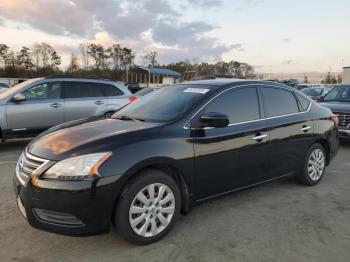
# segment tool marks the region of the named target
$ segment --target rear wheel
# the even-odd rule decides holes
[[[322,145],[318,143],[312,145],[308,151],[303,171],[302,172],[297,178],[299,182],[305,185],[311,186],[315,185],[320,182],[323,177],[325,171],[326,163],[326,154],[324,149]]]
[[[170,231],[175,222],[180,210],[181,202],[180,192],[176,183],[171,177],[162,171],[154,170],[147,170],[128,183],[119,201],[115,215],[115,222],[117,229],[123,237],[133,244],[140,245],[146,245],[161,239]]]

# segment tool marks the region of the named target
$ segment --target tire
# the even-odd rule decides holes
[[[299,176],[297,176],[297,181],[302,184],[305,185],[309,186],[313,186],[319,183],[322,179],[324,175],[326,166],[326,153],[324,147],[320,144],[318,143],[314,143],[309,149],[307,153],[305,161],[303,170]]]
[[[181,197],[179,189],[176,183],[167,173],[157,170],[145,170],[138,175],[127,184],[119,200],[117,207],[115,211],[114,220],[117,231],[129,242],[136,245],[146,245],[157,241],[164,237],[172,228],[180,212],[181,202]],[[153,202],[151,199],[152,191],[154,198]],[[160,197],[158,194],[162,192]]]

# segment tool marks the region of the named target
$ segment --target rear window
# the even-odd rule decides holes
[[[286,115],[300,112],[299,111],[299,108],[296,100],[292,92],[285,90],[274,88],[264,87],[262,89],[262,93],[264,106],[265,116],[270,117]]]
[[[77,82],[71,81],[69,82],[65,82],[65,98],[81,98],[98,97],[102,97],[103,95],[102,89],[100,85],[101,84],[89,82]]]

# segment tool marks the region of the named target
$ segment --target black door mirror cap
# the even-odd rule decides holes
[[[208,112],[201,116],[200,120],[202,128],[203,127],[224,128],[228,126],[229,124],[229,120],[227,115],[215,112]]]

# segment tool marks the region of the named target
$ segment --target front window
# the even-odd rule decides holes
[[[36,81],[38,81],[37,77],[36,79],[33,79],[27,80],[14,86],[10,88],[6,89],[6,91],[2,92],[0,95],[0,100],[7,97],[13,94],[17,92],[15,91],[21,90],[23,87],[28,86]]]
[[[200,102],[211,92],[211,89],[204,87],[206,86],[186,85],[180,85],[174,86],[165,87],[155,91],[132,103],[131,103],[113,115],[112,118],[117,119],[124,119],[128,118],[137,120],[155,122],[165,122],[173,120],[181,116]]]
[[[235,89],[226,92],[221,95],[208,104],[208,106],[201,112],[204,113],[215,112],[227,115],[229,120],[230,124],[234,124],[256,120],[260,118],[259,104],[257,91],[255,87],[249,88],[244,88],[236,90]]]
[[[43,100],[53,100],[60,99],[61,86],[60,83],[54,82],[51,82],[47,83],[43,83],[35,86],[28,89],[21,93],[26,96],[26,101]]]
[[[348,102],[350,101],[350,86],[338,86],[336,87],[335,87],[328,93],[324,99],[324,101],[333,102],[331,101]]]

